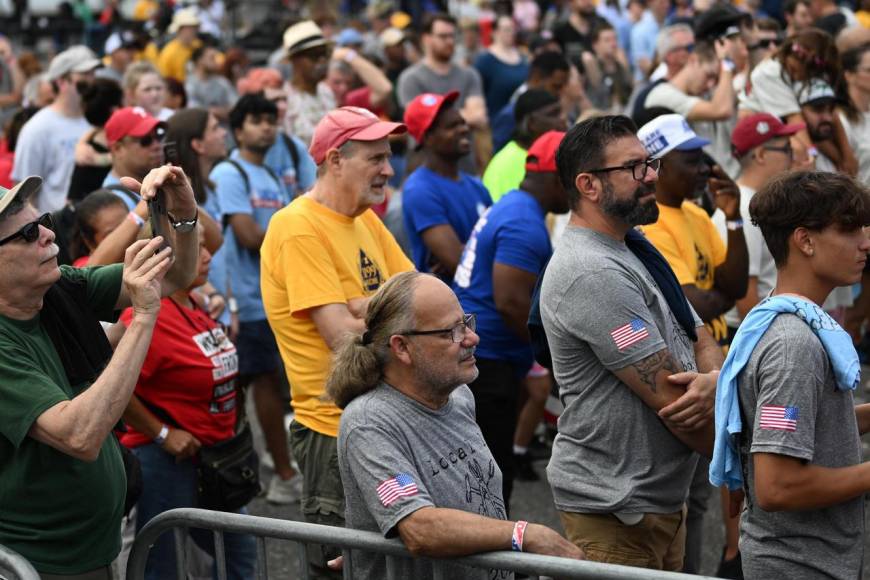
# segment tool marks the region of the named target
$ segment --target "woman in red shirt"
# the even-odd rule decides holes
[[[208,446],[231,438],[235,434],[238,364],[236,349],[221,327],[201,306],[201,297],[194,291],[207,280],[211,256],[204,244],[201,226],[198,273],[190,288],[178,291],[163,300],[151,344],[132,398],[123,417],[129,429],[120,440],[140,459],[143,473],[143,492],[137,504],[137,532],[152,518],[168,509],[196,506],[197,476],[194,460],[201,446]],[[228,578],[246,579],[254,577],[256,551],[253,536],[238,534],[225,534],[225,542]],[[160,580],[175,576],[175,552],[171,534],[161,537],[150,551],[146,568],[146,579]],[[213,554],[212,534],[203,530],[191,530],[191,536],[203,548]],[[120,318],[125,327],[131,323],[132,309],[127,309]]]

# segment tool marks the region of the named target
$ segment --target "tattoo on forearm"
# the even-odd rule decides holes
[[[664,370],[670,373],[677,372],[676,365],[668,350],[664,350],[654,354],[633,364],[632,367],[636,372],[641,381],[650,388],[652,392],[657,392],[656,377],[660,370]]]

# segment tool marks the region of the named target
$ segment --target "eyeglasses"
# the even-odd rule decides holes
[[[633,178],[637,181],[643,181],[647,175],[650,168],[657,173],[661,164],[661,159],[657,158],[647,158],[646,160],[637,162],[629,165],[604,168],[589,170],[584,173],[606,173],[625,170],[631,170]]]
[[[463,341],[468,330],[474,332],[476,328],[476,314],[465,314],[462,321],[451,328],[431,330],[410,330],[398,334],[409,336],[429,335],[433,335],[451,333],[451,338],[454,343],[459,343]]]
[[[793,148],[792,148],[791,144],[787,144],[780,147],[770,146],[764,146],[763,149],[770,151],[782,152],[782,153],[786,154],[789,158],[793,158],[794,154]]]
[[[39,225],[51,230],[54,230],[54,222],[51,213],[45,213],[35,221],[26,224],[14,233],[0,240],[0,246],[4,245],[18,238],[22,238],[28,243],[34,243],[39,237]]]
[[[768,49],[777,48],[782,44],[782,40],[776,38],[760,39],[756,44],[748,47],[749,50]]]
[[[680,51],[685,51],[689,53],[693,53],[695,49],[695,43],[691,43],[686,45],[672,47],[669,53]]]

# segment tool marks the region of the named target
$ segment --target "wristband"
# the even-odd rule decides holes
[[[731,60],[726,58],[721,60],[721,65],[722,69],[728,72],[732,72],[733,73],[736,68],[735,63]]]
[[[138,228],[142,228],[144,224],[144,219],[137,214],[133,211],[130,211],[126,217],[135,224]]]
[[[513,530],[511,542],[511,547],[512,551],[521,552],[523,551],[523,543],[524,533],[527,526],[528,522],[520,520],[515,523]]]
[[[238,313],[238,309],[239,310],[237,301],[234,297],[230,297],[227,301],[227,305],[230,313],[233,314]]]
[[[165,443],[169,433],[169,427],[164,423],[161,427],[159,434],[155,437],[153,441],[157,444],[162,446]]]
[[[351,63],[358,55],[358,54],[355,50],[351,49],[349,49],[342,58],[346,63]]]
[[[812,146],[807,149],[807,153],[810,158],[813,159],[817,158],[819,156],[819,152],[817,148],[814,146]]]
[[[744,222],[742,218],[740,218],[733,220],[726,220],[726,226],[728,230],[733,231],[743,228]]]

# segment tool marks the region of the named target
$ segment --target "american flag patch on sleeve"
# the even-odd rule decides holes
[[[416,484],[409,474],[400,473],[395,476],[381,483],[377,488],[378,498],[385,507],[388,507],[402,497],[414,496],[419,492]]]
[[[759,423],[760,429],[773,430],[796,431],[799,412],[797,407],[789,406],[780,406],[762,405]]]
[[[628,323],[618,327],[611,331],[610,334],[618,350],[621,351],[642,340],[649,336],[647,328],[643,320],[639,318],[635,318]]]

